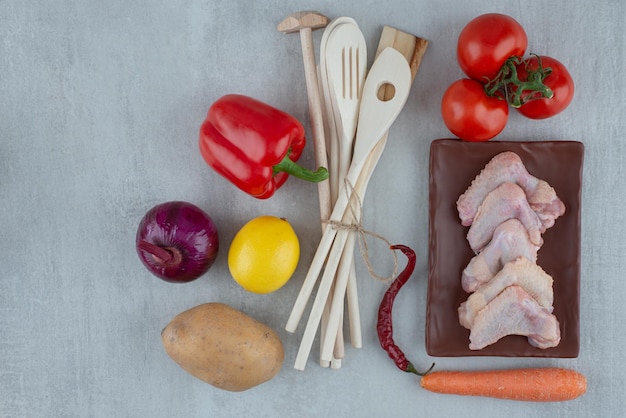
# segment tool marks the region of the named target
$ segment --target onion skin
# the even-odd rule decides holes
[[[218,231],[213,221],[206,213],[196,206],[190,203],[181,201],[172,201],[157,205],[148,211],[141,220],[136,235],[136,247],[139,258],[147,269],[156,276],[165,281],[175,283],[185,283],[195,280],[207,272],[214,262],[218,254],[219,246]]]

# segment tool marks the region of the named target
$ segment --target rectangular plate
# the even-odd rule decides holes
[[[580,206],[584,144],[575,141],[499,142],[470,143],[454,139],[440,139],[432,142],[430,150],[429,191],[429,273],[426,324],[426,350],[430,356],[451,357],[463,356],[554,357],[571,358],[579,356],[580,229]],[[502,151],[513,151],[519,155],[530,174],[546,181],[554,188],[566,207],[566,213],[556,220],[555,225],[543,234],[544,242],[538,253],[537,263],[554,279],[554,313],[560,323],[561,341],[557,347],[546,349],[532,347],[524,336],[508,336],[481,350],[469,350],[469,331],[459,324],[457,308],[469,295],[461,288],[461,273],[474,255],[466,239],[468,228],[461,225],[455,202],[489,161]]]

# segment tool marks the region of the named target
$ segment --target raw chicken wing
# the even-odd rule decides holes
[[[541,221],[535,212],[530,208],[524,192],[521,187],[513,183],[505,182],[489,193],[481,204],[471,225],[467,235],[467,240],[476,254],[483,250],[491,240],[496,229],[503,222],[510,219],[517,218],[523,225],[527,231],[531,243],[537,246],[541,246],[543,241],[541,237],[541,230],[542,226]]]
[[[482,286],[475,292],[471,294],[467,300],[461,304],[458,310],[460,323],[466,328],[471,329],[479,312],[497,297],[503,290],[512,285],[520,286],[523,289],[541,306],[552,312],[553,296],[553,279],[542,268],[532,261],[524,257],[519,258],[506,264],[500,272],[494,276],[492,280]]]
[[[538,246],[531,243],[529,238],[528,233],[519,220],[514,218],[504,222],[497,227],[489,244],[477,255],[471,259],[468,265],[463,271],[461,280],[463,289],[469,293],[473,292],[483,284],[489,281],[507,263],[521,256],[535,262],[537,258]]]
[[[470,333],[470,342],[469,349],[474,350],[479,350],[496,342],[507,335],[522,335],[527,337],[530,344],[541,349],[551,348],[557,346],[561,339],[558,319],[547,309],[539,305],[532,296],[531,296],[519,286],[515,285],[508,287],[479,312]]]
[[[495,156],[472,182],[469,188],[457,199],[457,209],[463,226],[471,225],[477,213],[479,207],[489,193],[505,182],[511,182],[517,184],[524,190],[531,208],[536,212],[542,223],[542,232],[554,225],[555,219],[564,214],[565,206],[558,197],[554,189],[548,183],[529,174],[520,157],[513,152],[507,151]]]

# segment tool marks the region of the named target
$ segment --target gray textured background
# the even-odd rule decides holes
[[[214,417],[493,416],[621,416],[626,412],[623,307],[626,263],[624,158],[626,151],[625,93],[626,45],[626,4],[620,0],[480,1],[282,1],[247,2],[227,1],[32,1],[0,0],[0,323],[0,417]],[[391,131],[388,146],[376,171],[364,203],[366,227],[418,250],[417,273],[396,301],[396,340],[417,364],[429,364],[424,348],[424,307],[426,299],[428,150],[431,140],[449,135],[440,118],[439,101],[446,86],[462,75],[454,59],[456,36],[466,22],[485,11],[512,14],[527,29],[530,51],[554,56],[568,66],[578,87],[574,101],[564,113],[550,120],[530,121],[514,113],[499,140],[572,139],[586,143],[583,191],[581,351],[578,359],[465,358],[437,359],[438,367],[466,369],[554,365],[575,368],[589,377],[589,391],[582,399],[562,404],[524,404],[486,399],[435,396],[421,390],[417,379],[397,371],[377,344],[374,328],[376,307],[385,287],[367,276],[362,263],[358,263],[365,348],[348,350],[341,370],[320,369],[313,354],[304,373],[292,368],[303,327],[293,336],[283,328],[320,235],[315,187],[292,180],[271,200],[258,201],[234,189],[203,163],[197,151],[197,131],[210,104],[224,93],[243,93],[263,100],[296,115],[310,132],[299,37],[277,33],[276,24],[293,11],[315,9],[330,17],[351,16],[358,21],[373,55],[383,25],[391,25],[431,41],[406,107]],[[286,352],[285,366],[275,380],[244,393],[224,393],[187,375],[166,356],[160,342],[160,330],[178,312],[207,301],[223,301],[267,323],[280,333]],[[134,234],[140,218],[152,205],[177,198],[202,206],[218,224],[223,249],[210,273],[187,285],[167,285],[150,275],[140,263],[134,249]],[[295,277],[281,291],[265,296],[246,293],[230,279],[226,265],[227,245],[245,221],[265,213],[289,218],[301,240],[303,257]],[[372,258],[382,273],[390,267],[388,253],[376,249]],[[311,145],[301,161],[313,165]]]

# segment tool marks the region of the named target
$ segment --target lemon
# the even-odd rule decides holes
[[[300,255],[300,247],[297,235],[287,220],[272,216],[261,216],[251,220],[242,227],[235,236],[230,246],[228,256],[228,266],[233,279],[246,290],[258,294],[264,294],[274,292],[283,286],[292,276],[296,269]]]

